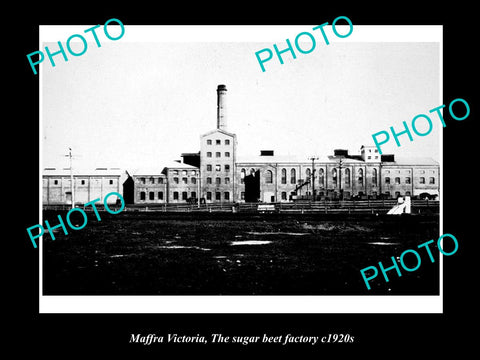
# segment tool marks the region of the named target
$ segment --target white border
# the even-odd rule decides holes
[[[43,296],[43,252],[42,241],[39,241],[39,313],[46,313],[443,313],[443,257],[440,255],[440,294],[432,296],[384,296],[372,295],[348,296],[185,296]],[[137,26],[125,25],[125,35],[118,41],[147,42],[199,42],[216,41],[220,42],[269,41],[274,43],[290,38],[303,31],[309,31],[316,25],[293,26],[156,26],[153,32],[151,26]],[[443,103],[443,26],[358,26],[354,25],[354,31],[349,37],[341,39],[331,36],[329,42],[440,42],[440,94],[439,105]],[[65,42],[68,37],[74,34],[80,34],[94,25],[76,26],[42,26],[39,30],[39,50],[43,42],[58,41]],[[42,139],[42,64],[40,64],[39,75],[39,109],[40,113],[39,132],[39,219],[42,224],[42,161],[41,157]],[[443,133],[440,130],[440,235],[443,228]],[[341,28],[337,26],[339,32],[344,33]],[[328,21],[331,23],[332,19],[327,19],[321,23]],[[96,31],[104,31],[102,26]]]

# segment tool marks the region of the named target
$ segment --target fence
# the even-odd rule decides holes
[[[345,200],[341,201],[325,200],[313,202],[305,201],[290,202],[268,203],[222,203],[202,204],[199,206],[195,204],[171,204],[127,205],[124,210],[130,212],[240,212],[245,213],[250,212],[254,213],[263,212],[298,213],[376,213],[383,214],[397,204],[397,200]],[[412,214],[431,213],[439,213],[439,200],[412,200],[411,204]],[[43,210],[69,210],[72,205],[44,205]],[[78,206],[87,211],[94,211],[91,206],[84,207],[80,205]],[[103,205],[95,205],[99,211],[104,211]],[[111,205],[110,209],[115,212],[118,207]],[[274,206],[265,207],[266,204]]]

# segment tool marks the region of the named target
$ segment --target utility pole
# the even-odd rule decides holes
[[[309,158],[312,162],[311,181],[312,185],[312,194],[313,200],[314,202],[316,198],[315,189],[315,174],[314,161],[319,159],[319,157],[313,156],[312,156]]]
[[[343,200],[343,197],[341,185],[341,176],[342,172],[343,158],[340,158],[338,163],[339,175],[339,180],[338,185],[339,183],[339,190],[340,200]]]
[[[72,150],[73,149],[69,148],[69,155],[65,155],[69,157],[70,167],[70,171],[71,189],[71,196],[72,210],[75,206],[75,203],[74,188],[73,168],[72,165]]]

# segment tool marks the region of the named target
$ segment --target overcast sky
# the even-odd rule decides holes
[[[327,46],[318,39],[317,48],[309,54],[298,54],[295,60],[285,52],[285,64],[281,66],[275,58],[265,64],[266,72],[262,72],[254,55],[259,49],[272,46],[272,42],[236,41],[228,42],[197,41],[166,42],[104,41],[99,49],[91,42],[85,54],[65,62],[58,56],[57,66],[53,68],[47,63],[41,67],[41,96],[42,166],[68,167],[68,160],[64,157],[70,146],[76,156],[76,167],[119,167],[125,169],[161,166],[162,162],[179,159],[181,152],[199,152],[199,135],[216,128],[216,90],[218,83],[227,85],[227,129],[237,135],[240,154],[256,154],[262,149],[274,149],[276,154],[293,154],[301,156],[328,155],[338,147],[357,154],[361,145],[374,145],[371,134],[392,127],[402,131],[402,120],[410,124],[413,117],[440,105],[440,44],[435,42],[357,42],[352,41],[337,39]],[[402,147],[398,148],[393,141],[382,148],[383,152],[407,157],[426,156],[439,160],[439,140],[440,122],[432,115],[434,131],[426,137],[415,137],[411,143],[405,135],[401,136]],[[287,36],[293,41],[296,34],[285,27],[278,37],[279,48]],[[53,50],[59,45],[46,43]],[[152,27],[152,32],[161,27]]]

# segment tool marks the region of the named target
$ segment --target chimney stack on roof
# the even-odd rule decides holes
[[[218,85],[217,90],[217,129],[224,130],[226,130],[226,94],[227,90],[225,85]]]

